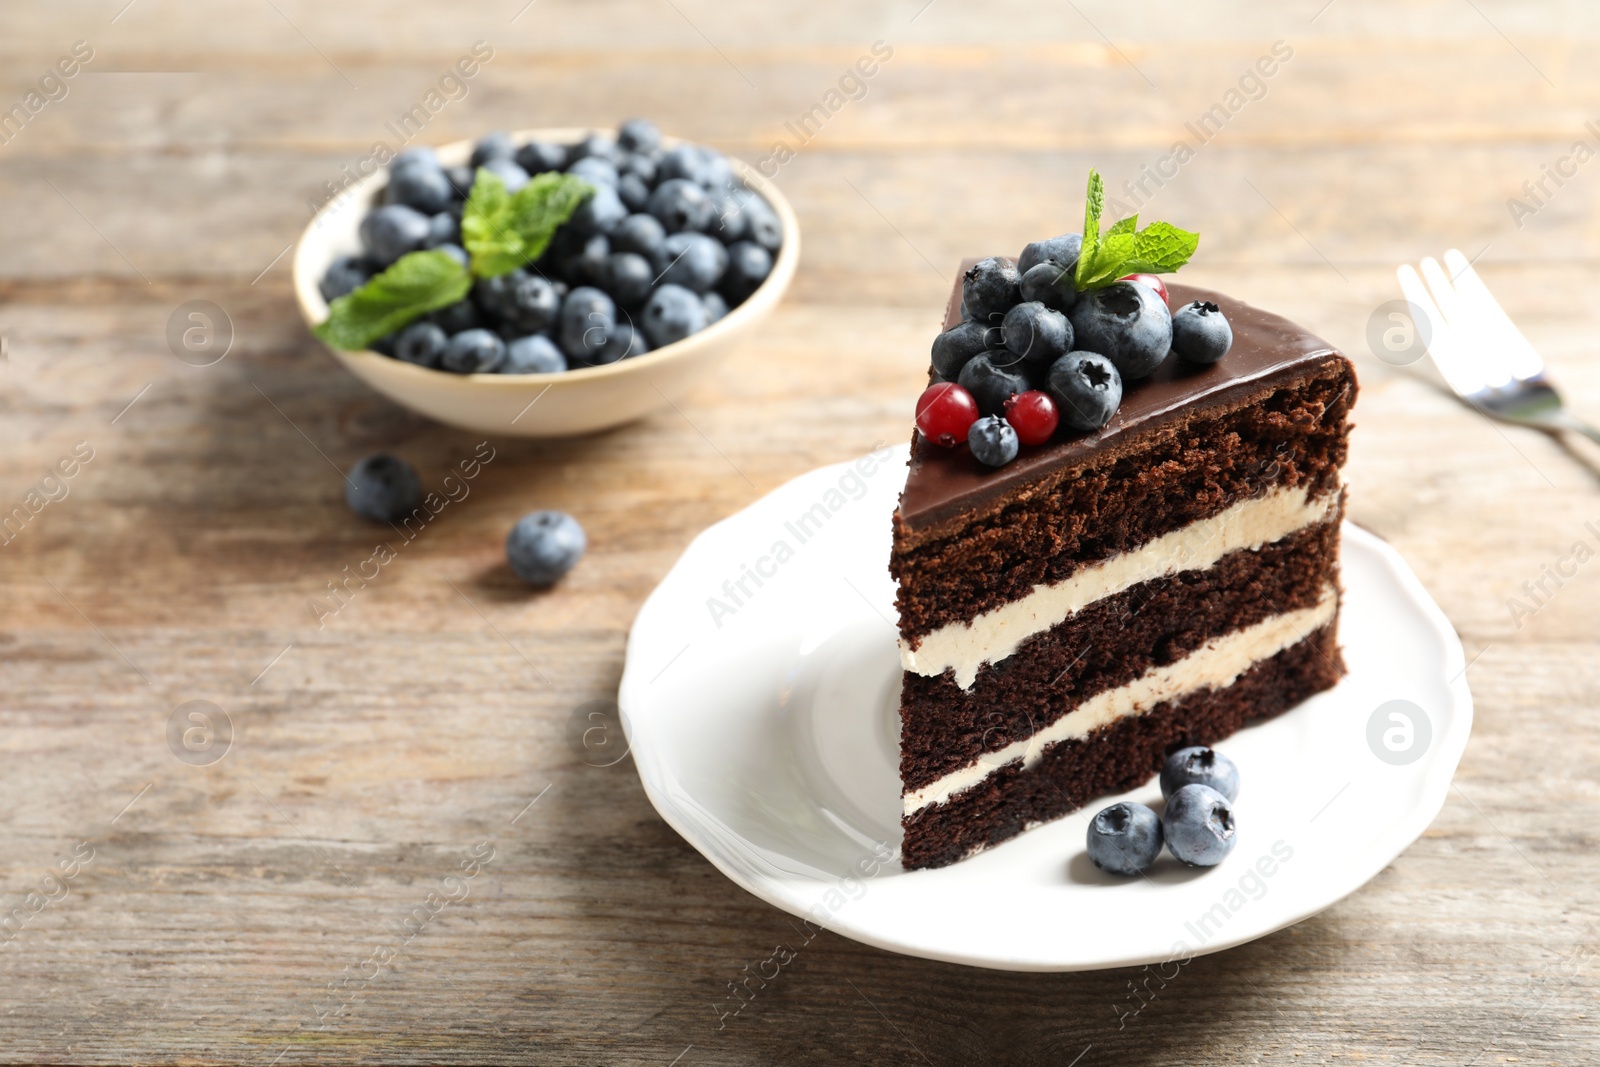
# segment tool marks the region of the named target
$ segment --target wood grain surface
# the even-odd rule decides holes
[[[0,9],[0,112],[21,101],[79,40],[94,56],[0,148],[0,512],[53,495],[0,550],[0,915],[0,1059],[10,1062],[733,1064],[1582,1064],[1600,1060],[1596,828],[1600,823],[1600,562],[1567,563],[1577,542],[1600,548],[1600,451],[1488,424],[1441,393],[1429,368],[1380,363],[1366,338],[1400,261],[1464,248],[1582,410],[1600,418],[1600,161],[1587,162],[1519,226],[1506,203],[1581,140],[1600,146],[1599,11],[1578,1],[1324,0],[1041,4],[508,0],[437,5],[390,0],[68,0]],[[1193,963],[1163,989],[1135,994],[1140,971],[1026,976],[927,963],[821,933],[735,1016],[721,1018],[732,984],[797,936],[788,917],[738,889],[656,817],[628,761],[596,768],[567,739],[573,709],[616,692],[631,616],[694,534],[804,471],[902,438],[955,263],[1076,226],[1091,163],[1118,193],[1226,96],[1278,41],[1293,52],[1143,208],[1205,234],[1190,278],[1299,319],[1355,356],[1363,385],[1350,471],[1352,517],[1400,548],[1464,637],[1477,727],[1448,804],[1428,833],[1362,891],[1298,927]],[[370,393],[317,348],[295,313],[285,255],[316,201],[478,40],[495,55],[425,132],[440,142],[507,127],[614,123],[636,113],[755,162],[783,140],[796,152],[776,178],[803,218],[805,257],[789,298],[760,334],[684,404],[621,430],[556,444],[501,440],[469,491],[322,626],[311,602],[372,553],[379,535],[345,511],[339,470],[380,447],[410,458],[432,487],[481,439],[425,422]],[[589,530],[589,556],[554,592],[529,593],[503,565],[504,531],[535,506],[570,510]],[[235,331],[226,359],[196,368],[168,351],[168,316],[191,299],[219,304]],[[226,757],[203,767],[176,758],[167,724],[186,701],[214,703],[233,725]],[[788,130],[879,40],[893,57],[804,144]],[[1544,577],[1543,607],[1520,619],[1509,602]]]

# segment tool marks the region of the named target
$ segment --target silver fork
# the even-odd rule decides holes
[[[1427,352],[1453,391],[1464,401],[1488,416],[1552,433],[1577,431],[1600,444],[1600,431],[1567,410],[1557,389],[1545,375],[1542,359],[1494,298],[1460,250],[1446,251],[1444,268],[1432,256],[1422,260],[1421,275],[1408,263],[1397,271],[1402,290],[1427,332]]]

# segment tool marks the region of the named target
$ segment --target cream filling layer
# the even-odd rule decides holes
[[[976,785],[1000,768],[1020,760],[1026,769],[1036,764],[1047,747],[1062,741],[1080,739],[1123,718],[1143,714],[1162,703],[1177,700],[1204,689],[1227,687],[1255,664],[1276,655],[1331,622],[1338,610],[1337,591],[1330,586],[1316,605],[1272,617],[1253,626],[1212,639],[1178,662],[1153,668],[1124,686],[1098,693],[1029,738],[1018,740],[928,785],[903,795],[904,814],[910,815],[927,805],[945,802],[955,794]]]
[[[1339,495],[1336,491],[1313,499],[1294,487],[1277,487],[1260,496],[1239,502],[1215,516],[1163,534],[1139,548],[1086,567],[1057,583],[1036,586],[1027,595],[968,621],[949,624],[925,636],[915,650],[902,638],[899,645],[904,670],[926,676],[936,676],[953,667],[956,682],[964,691],[971,688],[982,665],[1000,662],[1015,652],[1025,640],[1055,626],[1097,600],[1119,593],[1140,583],[1211,566],[1226,555],[1244,549],[1256,549],[1328,519],[1337,510]]]

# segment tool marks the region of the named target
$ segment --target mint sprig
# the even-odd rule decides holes
[[[474,281],[466,268],[444,251],[432,250],[409,253],[354,291],[331,302],[329,318],[312,330],[315,335],[330,345],[343,350],[361,350],[429,312],[457,303],[469,293]]]
[[[1102,235],[1100,231],[1100,221],[1104,206],[1104,184],[1097,170],[1091,169],[1086,197],[1086,212],[1082,247],[1074,278],[1075,287],[1080,290],[1103,288],[1130,274],[1141,273],[1161,274],[1174,272],[1187,263],[1197,248],[1199,235],[1162,222],[1155,222],[1139,230],[1137,214],[1117,221]]]
[[[502,180],[490,171],[479,168],[461,219],[462,242],[472,258],[472,272],[480,277],[494,277],[514,270],[542,256],[557,230],[594,191],[591,185],[578,177],[554,172],[539,174],[514,193],[508,193]]]
[[[574,176],[551,172],[538,175],[515,193],[508,192],[501,178],[489,171],[479,168],[460,221],[464,246],[471,256],[470,270],[446,253],[436,250],[410,252],[354,291],[331,302],[329,317],[312,332],[331,346],[343,350],[361,350],[428,313],[461,301],[469,294],[475,279],[503,275],[541,257],[557,231],[594,192],[592,185]]]

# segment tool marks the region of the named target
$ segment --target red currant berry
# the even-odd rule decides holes
[[[945,447],[954,447],[966,441],[969,429],[979,417],[978,407],[971,393],[961,385],[950,382],[939,382],[928,387],[917,402],[915,419],[918,430],[927,439]]]
[[[1132,274],[1119,280],[1129,281],[1145,285],[1157,293],[1164,303],[1169,303],[1169,296],[1167,288],[1159,276],[1148,274]]]
[[[1010,395],[1005,402],[1005,419],[1015,430],[1021,443],[1032,446],[1045,444],[1051,439],[1058,425],[1059,418],[1055,402],[1047,393],[1035,390]]]

